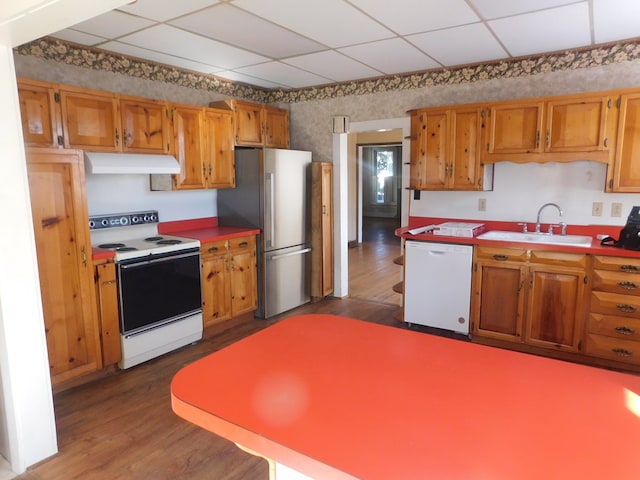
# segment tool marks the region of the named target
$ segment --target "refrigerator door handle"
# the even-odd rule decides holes
[[[269,247],[275,245],[275,181],[274,176],[276,175],[272,172],[268,172],[266,176],[266,182],[265,188],[268,193],[269,204],[267,210],[269,217],[269,230],[266,237],[266,245]]]
[[[268,259],[271,260],[276,260],[282,258],[309,253],[311,250],[311,248],[307,248],[293,252],[288,253],[279,255],[274,255],[269,257]]]

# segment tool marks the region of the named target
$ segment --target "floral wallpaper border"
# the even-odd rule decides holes
[[[97,49],[64,42],[50,37],[46,37],[15,48],[18,54],[29,55],[90,69],[102,70],[197,89],[210,91],[238,98],[243,98],[262,103],[284,102],[289,103],[323,100],[342,97],[437,86],[452,85],[499,78],[520,77],[549,72],[581,69],[640,59],[640,38],[626,41],[554,53],[448,68],[442,68],[404,74],[400,74],[298,89],[267,89],[234,82],[211,75],[186,70]]]

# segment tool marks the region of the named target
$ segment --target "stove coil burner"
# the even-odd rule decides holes
[[[151,236],[153,237],[148,237],[144,239],[144,241],[149,242],[157,242],[163,239],[163,237],[159,236]]]
[[[123,252],[134,251],[139,250],[135,247],[131,247],[123,246],[115,249],[118,252]]]
[[[182,243],[182,241],[177,239],[162,239],[156,242],[159,245],[174,245]]]
[[[107,243],[103,244],[99,244],[98,247],[98,248],[107,249],[116,249],[120,248],[125,247],[125,244],[121,243]]]

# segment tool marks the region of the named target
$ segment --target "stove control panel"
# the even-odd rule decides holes
[[[94,230],[101,229],[154,223],[158,223],[159,220],[157,211],[153,210],[149,211],[135,212],[93,216],[89,216],[89,226],[90,230]]]

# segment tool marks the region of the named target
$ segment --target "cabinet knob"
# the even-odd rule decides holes
[[[217,246],[213,246],[208,249],[208,252],[211,253],[215,252],[219,249],[218,248]]]

